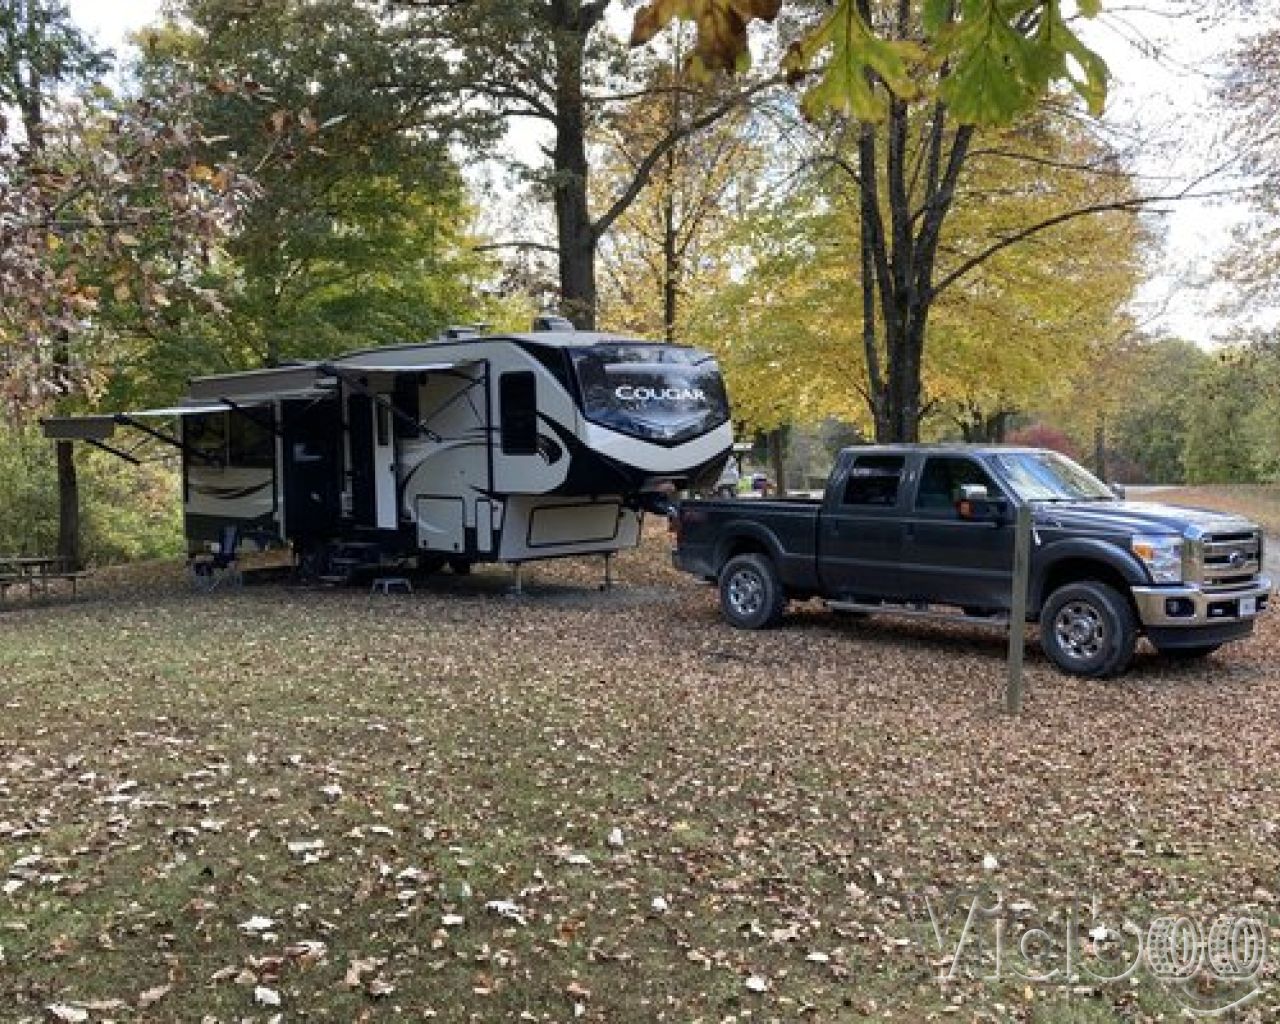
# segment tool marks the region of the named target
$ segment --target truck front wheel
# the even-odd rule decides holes
[[[1114,588],[1104,583],[1088,581],[1065,585],[1052,593],[1042,610],[1040,618],[1041,646],[1058,668],[1070,674],[1092,677],[1106,677],[1122,673],[1131,661],[1137,641],[1137,629],[1133,612],[1126,598]]]
[[[768,557],[760,554],[743,554],[730,559],[724,566],[719,577],[719,589],[722,612],[731,625],[743,629],[759,629],[771,627],[780,621],[787,602],[786,594]]]

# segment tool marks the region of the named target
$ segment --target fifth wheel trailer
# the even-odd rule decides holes
[[[701,350],[603,333],[558,330],[487,336],[453,328],[439,341],[370,349],[326,360],[194,379],[183,401],[169,408],[47,419],[43,428],[49,438],[82,441],[131,458],[134,439],[171,444],[181,452],[185,531],[191,555],[214,549],[228,537],[291,545],[296,557],[322,573],[337,560],[354,569],[412,558],[427,566],[448,562],[461,570],[476,562],[520,562],[568,555],[607,554],[637,545],[644,509],[658,507],[669,491],[709,485],[724,465],[732,444],[728,402],[716,361]]]

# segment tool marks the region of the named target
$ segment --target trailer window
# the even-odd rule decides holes
[[[509,455],[531,455],[537,453],[537,398],[535,373],[528,371],[502,373],[499,383],[502,453]]]
[[[384,403],[388,399],[384,398],[375,404],[375,444],[380,447],[386,447],[390,442],[391,423],[390,416],[390,411]]]
[[[888,507],[896,505],[905,459],[901,456],[865,456],[857,459],[849,474],[844,491],[843,505]]]
[[[227,441],[227,414],[223,412],[202,413],[183,417],[183,435],[185,443],[204,457],[198,461],[209,464],[225,465]]]
[[[570,350],[581,396],[583,414],[588,420],[630,436],[667,445],[678,444],[707,433],[729,420],[729,408],[723,382],[715,359],[707,352],[682,346],[637,342],[597,345]]]
[[[255,410],[252,414],[233,412],[227,414],[228,439],[226,460],[229,465],[240,467],[271,468],[275,461],[275,434],[267,424],[272,414],[264,410]]]

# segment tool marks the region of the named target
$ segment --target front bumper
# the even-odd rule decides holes
[[[1191,628],[1249,622],[1266,608],[1272,591],[1272,581],[1266,577],[1260,577],[1252,586],[1228,592],[1207,592],[1196,586],[1133,587],[1132,591],[1143,626],[1159,628]],[[1252,601],[1253,612],[1247,609]]]

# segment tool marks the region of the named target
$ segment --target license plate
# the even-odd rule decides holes
[[[1240,617],[1249,617],[1256,616],[1257,612],[1257,597],[1248,597],[1242,598],[1238,601],[1239,607],[1238,613]]]

